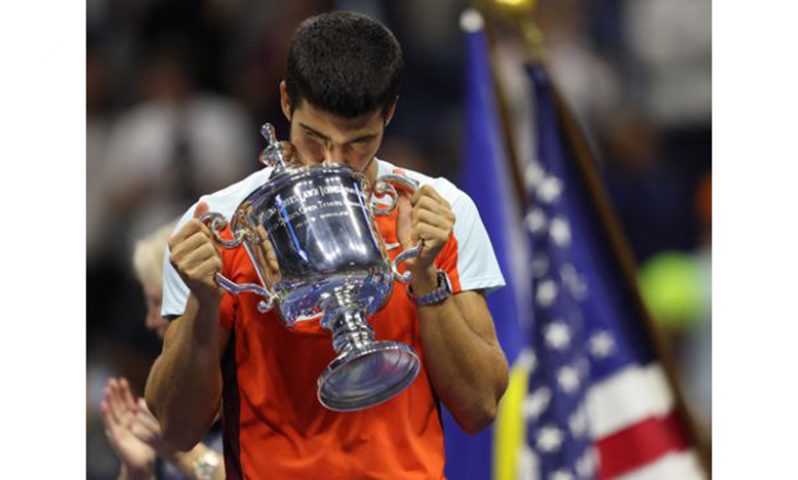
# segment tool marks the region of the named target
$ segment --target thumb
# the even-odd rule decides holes
[[[194,219],[198,219],[203,215],[208,212],[209,208],[207,204],[203,201],[199,203],[195,209],[194,214]]]
[[[404,249],[412,248],[413,244],[412,233],[412,206],[410,201],[405,195],[399,195],[397,202],[398,217],[396,225],[397,239]]]

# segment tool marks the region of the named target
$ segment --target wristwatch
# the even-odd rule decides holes
[[[194,472],[194,477],[199,480],[212,480],[218,467],[220,466],[219,454],[213,450],[208,450],[197,459],[193,464]]]
[[[410,287],[408,287],[407,292],[410,299],[418,306],[424,306],[435,305],[441,303],[452,295],[453,292],[450,280],[446,272],[439,270],[437,275],[438,279],[438,287],[432,291],[424,295],[418,296],[414,295]]]

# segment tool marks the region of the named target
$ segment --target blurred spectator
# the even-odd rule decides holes
[[[687,175],[677,167],[665,161],[661,138],[657,129],[646,116],[638,112],[628,111],[617,113],[606,121],[598,131],[601,146],[605,159],[605,183],[618,215],[638,261],[642,262],[655,253],[669,249],[693,250],[696,244],[697,234],[691,199],[691,186]]]
[[[541,1],[539,16],[540,26],[545,36],[545,60],[553,80],[561,90],[577,117],[589,127],[599,119],[604,118],[619,105],[621,92],[621,81],[613,63],[599,55],[588,34],[585,12],[578,0]]]
[[[109,74],[106,62],[94,46],[90,45],[87,51],[86,72],[86,114],[87,196],[87,246],[88,260],[90,264],[102,255],[102,250],[107,244],[107,232],[103,230],[106,214],[106,203],[103,198],[104,190],[104,179],[107,167],[105,157],[109,135],[110,111],[110,95]]]
[[[158,422],[149,410],[142,397],[134,398],[128,382],[125,378],[110,378],[105,386],[101,410],[106,437],[121,461],[119,478],[124,480],[157,478],[162,479],[195,478],[201,480],[224,478],[223,460],[221,454],[221,431],[215,427],[204,443],[200,443],[188,452],[178,452],[162,440]],[[146,327],[162,339],[168,322],[160,316],[162,293],[162,277],[165,248],[174,226],[174,221],[162,227],[152,234],[136,243],[133,258],[133,267],[147,302],[147,314],[145,320]]]
[[[180,46],[170,45],[156,51],[144,68],[142,81],[146,100],[119,116],[112,128],[107,153],[106,197],[116,229],[128,231],[127,238],[140,236],[176,216],[203,192],[213,191],[244,177],[247,172],[256,166],[256,151],[250,140],[249,121],[242,109],[228,99],[200,92],[195,89],[188,58]]]
[[[711,115],[711,0],[626,0],[624,7],[626,35],[629,49],[638,64],[643,105],[659,127],[679,127],[709,124]]]

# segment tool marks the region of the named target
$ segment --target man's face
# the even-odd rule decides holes
[[[316,108],[307,101],[302,101],[297,109],[291,109],[286,96],[283,106],[284,112],[291,122],[290,141],[297,150],[302,162],[309,164],[329,163],[334,164],[346,164],[359,171],[363,171],[372,180],[376,177],[377,163],[372,161],[381,144],[386,124],[392,114],[392,109],[385,115],[380,108],[371,113],[354,118],[341,117]]]

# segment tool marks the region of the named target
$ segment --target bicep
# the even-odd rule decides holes
[[[184,324],[186,323],[182,316],[179,316],[169,321],[164,334],[162,350],[161,356],[176,345],[180,329],[187,328]],[[218,333],[218,341],[220,362],[225,352],[230,341],[231,330],[219,324]]]

